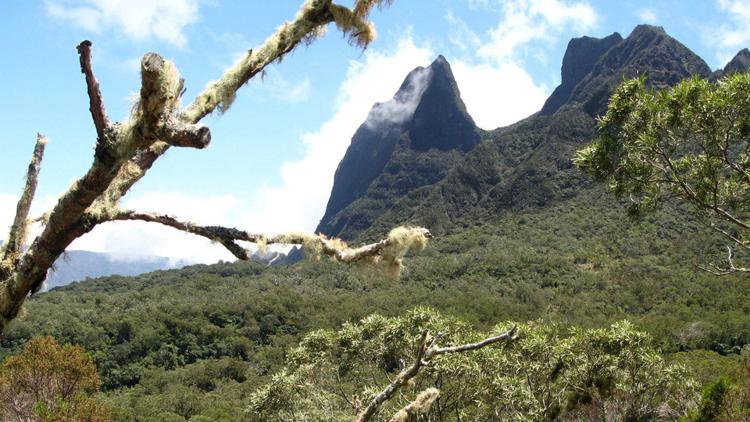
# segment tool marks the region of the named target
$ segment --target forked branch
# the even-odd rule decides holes
[[[750,273],[750,268],[743,267],[739,267],[735,266],[733,256],[733,252],[731,247],[727,245],[727,257],[728,267],[720,267],[710,262],[706,268],[706,266],[698,265],[697,267],[702,270],[718,276],[723,276],[732,274],[737,273]]]
[[[129,190],[171,146],[203,148],[211,141],[210,130],[198,122],[217,108],[223,113],[230,107],[238,89],[272,62],[279,60],[302,42],[310,42],[322,33],[328,23],[334,22],[352,40],[363,47],[373,39],[374,34],[367,15],[375,5],[388,4],[389,0],[356,0],[353,11],[345,11],[330,0],[305,0],[294,20],[285,23],[256,50],[252,50],[218,79],[207,86],[187,108],[180,110],[179,102],[185,84],[173,64],[154,53],[147,53],[141,61],[141,97],[128,121],[110,124],[91,62],[91,42],[83,41],[77,46],[81,70],[85,77],[90,110],[97,133],[97,141],[92,165],[61,197],[55,206],[47,214],[46,225],[42,232],[22,254],[11,261],[4,259],[0,266],[0,334],[8,321],[16,317],[26,297],[40,289],[49,268],[71,243],[117,212],[117,203]],[[401,241],[388,241],[356,249],[346,248],[332,240],[312,235],[288,235],[278,243],[313,244],[322,253],[344,262],[381,257],[392,268],[399,268],[403,250],[397,247]],[[31,199],[36,182],[37,168],[24,191],[5,254],[20,254]],[[191,226],[193,232],[219,241],[237,257],[247,259],[246,253],[232,236],[217,236],[218,228]],[[159,218],[164,225],[181,226],[176,220]],[[126,214],[119,214],[116,219],[125,219]],[[262,242],[269,239],[256,235]]]
[[[422,367],[429,365],[434,357],[445,354],[465,352],[479,349],[501,341],[516,339],[518,330],[516,325],[503,333],[480,341],[480,342],[448,347],[439,347],[437,344],[444,335],[443,333],[439,333],[431,338],[430,334],[426,329],[422,332],[416,354],[412,364],[408,367],[404,368],[392,382],[388,386],[375,396],[365,409],[357,416],[356,421],[361,422],[369,421],[377,412],[380,406],[392,397],[400,388],[417,375]],[[399,416],[397,412],[394,421]]]

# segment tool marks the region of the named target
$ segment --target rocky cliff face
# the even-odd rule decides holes
[[[581,104],[590,115],[595,116],[604,112],[610,95],[623,78],[645,75],[650,86],[657,88],[663,88],[674,85],[681,80],[693,76],[708,78],[711,74],[711,70],[705,61],[675,39],[671,37],[660,27],[639,24],[628,37],[612,47],[599,59],[591,70],[575,87],[568,102]]]
[[[572,39],[568,44],[563,60],[561,71],[561,83],[547,100],[540,112],[541,115],[551,115],[569,101],[571,93],[582,79],[589,73],[600,58],[615,45],[622,41],[621,35],[615,32],[609,36],[601,39],[586,36]]]
[[[320,233],[347,238],[351,234],[369,226],[380,213],[390,207],[395,199],[416,188],[434,183],[441,179],[458,158],[471,149],[480,141],[479,132],[463,103],[450,67],[444,57],[440,56],[428,67],[413,69],[390,101],[374,105],[366,120],[356,132],[348,149],[335,174],[333,187],[326,211],[317,229]]]

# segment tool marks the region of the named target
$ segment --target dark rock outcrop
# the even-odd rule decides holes
[[[561,83],[546,101],[540,112],[541,115],[551,115],[567,102],[576,85],[588,74],[599,59],[615,45],[622,41],[621,35],[616,32],[602,39],[585,36],[572,39],[568,44],[563,60],[561,71]]]
[[[466,110],[449,64],[443,56],[439,56],[429,67],[413,69],[391,101],[374,105],[365,121],[354,134],[351,144],[335,173],[333,189],[324,215],[316,231],[329,235],[347,238],[366,227],[397,199],[412,190],[439,181],[459,157],[474,147],[480,140],[479,130]]]
[[[728,75],[734,73],[739,73],[746,72],[750,67],[750,50],[744,48],[738,52],[732,60],[727,64],[723,70],[723,75]]]

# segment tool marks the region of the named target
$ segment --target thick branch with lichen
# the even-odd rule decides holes
[[[51,265],[74,240],[117,213],[117,203],[129,190],[171,146],[205,148],[211,140],[210,131],[198,122],[217,108],[223,113],[230,107],[238,89],[272,62],[279,60],[302,42],[310,42],[321,34],[327,23],[335,22],[348,37],[364,47],[375,35],[367,19],[368,14],[375,5],[388,4],[387,0],[358,0],[352,11],[346,12],[330,0],[306,0],[293,21],[285,23],[253,53],[252,50],[218,80],[209,84],[190,106],[180,112],[179,100],[185,84],[173,64],[154,53],[145,54],[141,64],[141,98],[127,122],[110,124],[91,64],[91,42],[83,41],[78,47],[81,70],[85,76],[90,108],[98,136],[92,166],[62,196],[47,216],[45,228],[20,258],[9,264],[4,260],[0,269],[0,334],[7,322],[15,317],[27,296],[39,290]],[[381,258],[393,268],[399,268],[403,252],[394,247],[395,241],[360,249],[344,248],[329,239],[312,240],[309,236],[287,235],[287,239],[313,244],[323,253],[345,262],[355,261],[362,257]],[[219,238],[220,242],[239,258],[247,254],[231,239]]]
[[[483,348],[501,341],[512,340],[516,338],[518,330],[515,325],[503,333],[475,343],[446,347],[439,347],[437,343],[443,337],[443,333],[439,333],[433,338],[426,329],[422,332],[417,350],[412,364],[401,371],[392,382],[373,398],[366,408],[357,416],[356,422],[365,422],[370,420],[377,412],[381,405],[387,401],[404,385],[417,375],[422,367],[429,366],[434,357],[445,354],[466,352]],[[404,415],[399,411],[392,420]]]
[[[392,417],[391,422],[406,422],[413,418],[417,417],[419,415],[427,412],[432,404],[440,396],[440,391],[436,388],[428,388],[417,395],[414,401],[411,402],[406,406],[400,410]]]
[[[392,230],[386,239],[352,249],[344,242],[338,239],[330,239],[325,236],[299,232],[270,236],[255,234],[235,228],[219,226],[204,226],[182,221],[173,216],[133,211],[118,211],[109,215],[100,215],[101,221],[140,221],[157,223],[218,242],[224,246],[237,258],[243,260],[249,259],[247,251],[235,242],[240,241],[255,243],[262,247],[273,244],[301,245],[307,254],[316,258],[324,255],[342,263],[350,263],[366,261],[372,265],[385,264],[388,272],[397,274],[402,269],[402,259],[407,252],[423,250],[431,234],[427,229],[416,227],[400,227]]]

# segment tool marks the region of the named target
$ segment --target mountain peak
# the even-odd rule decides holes
[[[429,66],[432,70],[434,72],[450,74],[452,78],[452,73],[450,65],[446,59],[443,55],[439,55]]]
[[[707,77],[711,76],[711,70],[703,60],[685,46],[667,34],[661,26],[637,25],[624,40],[617,32],[603,39],[587,37],[576,38],[570,41],[563,60],[561,84],[548,99],[540,112],[541,115],[552,115],[565,104],[580,103],[591,116],[601,114],[606,108],[607,100],[616,86],[625,78],[645,74],[649,85],[658,88],[670,87],[683,79],[692,76]]]
[[[628,38],[634,37],[645,36],[669,36],[666,32],[663,27],[646,24],[640,24],[635,27],[631,33]]]
[[[364,122],[355,133],[345,155],[336,170],[333,187],[326,211],[316,231],[337,236],[349,222],[349,218],[336,218],[337,214],[361,198],[376,200],[368,195],[368,191],[388,166],[406,169],[400,188],[414,188],[426,183],[432,183],[443,171],[419,169],[419,157],[422,153],[452,156],[459,155],[473,148],[480,140],[480,135],[461,98],[459,90],[448,61],[441,54],[428,67],[417,67],[409,73],[392,99],[386,102],[375,104]]]
[[[583,105],[587,113],[592,116],[599,115],[605,111],[609,97],[622,79],[645,75],[648,86],[656,88],[663,88],[674,85],[683,79],[694,76],[708,78],[712,72],[706,62],[680,42],[668,35],[661,27],[649,25],[638,25],[625,39],[613,46],[601,56],[588,74],[576,85],[567,102],[575,102]]]
[[[545,103],[539,114],[543,115],[551,115],[567,102],[576,85],[590,72],[598,60],[610,49],[623,40],[619,33],[615,32],[604,38],[597,38],[585,36],[571,39],[564,54],[561,72],[561,83]]]
[[[430,66],[431,77],[414,112],[409,129],[409,136],[411,140],[411,147],[416,150],[423,151],[433,148],[442,150],[459,149],[465,152],[474,147],[479,139],[474,122],[461,99],[459,90],[449,63],[441,54]]]
[[[735,56],[724,68],[722,74],[727,75],[733,73],[739,73],[746,72],[750,67],[750,50],[744,48],[738,52]]]

